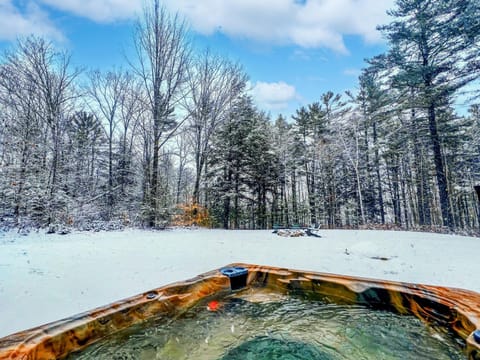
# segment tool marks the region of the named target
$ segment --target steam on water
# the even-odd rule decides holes
[[[345,306],[305,300],[293,297],[254,293],[247,290],[223,301],[216,312],[208,311],[206,303],[202,303],[172,320],[156,319],[118,334],[89,348],[81,353],[72,355],[70,359],[108,359],[121,360],[136,359],[145,360],[150,359],[173,360],[187,359],[204,360],[218,359],[225,360],[265,359],[272,360],[303,359],[307,360],[366,359],[430,359],[434,360],[464,359],[459,341],[441,329],[426,326],[414,317],[402,316],[388,312],[372,310],[361,306]]]

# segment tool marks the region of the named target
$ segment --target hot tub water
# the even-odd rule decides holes
[[[250,360],[284,360],[303,359],[307,360],[366,359],[430,359],[434,360],[465,359],[458,339],[440,329],[426,325],[413,316],[398,315],[390,312],[374,310],[358,305],[338,305],[294,297],[243,290],[223,299],[216,299],[215,312],[207,305],[212,299],[201,301],[191,309],[171,319],[155,319],[120,332],[88,348],[80,353],[70,355],[69,359],[127,360],[132,359],[146,360],[150,359],[173,360],[187,359],[204,360]]]

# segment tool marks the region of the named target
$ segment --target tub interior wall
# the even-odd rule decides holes
[[[480,294],[462,290],[422,285],[406,284],[292,270],[244,264],[234,264],[228,266],[242,266],[248,269],[247,287],[256,288],[267,288],[283,294],[298,294],[308,298],[341,304],[360,304],[404,314],[412,314],[425,322],[444,326],[466,341],[465,351],[469,360],[480,360],[480,346],[473,338],[472,333],[480,326]],[[156,289],[134,297],[69,318],[9,336],[0,340],[0,359],[60,359],[72,352],[82,349],[106,336],[153,317],[170,316],[189,308],[201,300],[210,297],[220,297],[231,292],[229,279],[218,270],[214,270],[187,281]]]

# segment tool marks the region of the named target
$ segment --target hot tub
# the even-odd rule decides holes
[[[49,324],[14,334],[0,339],[0,359],[63,359],[117,333],[121,333],[141,323],[147,323],[152,319],[157,319],[157,325],[176,317],[201,303],[208,305],[210,311],[215,312],[224,299],[234,300],[247,297],[248,301],[255,298],[281,301],[282,297],[293,297],[342,306],[362,306],[379,311],[384,311],[402,315],[412,315],[426,324],[442,328],[457,339],[465,358],[471,360],[480,359],[480,294],[465,290],[433,286],[393,282],[246,264],[233,264],[202,274],[193,279],[162,287],[100,308]],[[248,345],[262,346],[265,341],[272,343],[280,349],[284,346],[297,347],[302,343],[295,340],[271,337],[267,334],[245,341],[237,347],[241,352]],[[230,359],[229,350],[225,349],[224,359]]]

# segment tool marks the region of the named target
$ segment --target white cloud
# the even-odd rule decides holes
[[[131,18],[142,8],[142,0],[37,0],[42,3],[50,6],[56,9],[72,13],[78,16],[85,17],[98,22],[110,22],[115,20]]]
[[[87,18],[97,22],[110,22],[121,19],[133,18],[142,7],[142,0],[29,0],[17,2],[13,0],[0,0],[0,40],[14,40],[19,36],[23,36],[33,34],[46,37],[55,40],[65,40],[63,34],[53,23],[49,18],[48,9],[54,9],[78,16]]]
[[[194,30],[206,35],[220,32],[228,36],[242,38],[277,45],[295,45],[305,48],[328,48],[340,53],[348,53],[344,40],[344,35],[359,35],[367,42],[380,42],[380,35],[376,30],[376,25],[389,22],[386,10],[393,7],[394,0],[268,0],[162,0],[171,11],[177,11],[184,15]],[[21,2],[29,4],[24,14],[13,6],[13,0],[0,0],[0,35],[3,39],[29,32],[60,37],[60,32],[51,23],[45,13],[49,7],[100,22],[109,22],[121,19],[133,18],[141,9],[143,3],[149,3],[151,0],[25,0]]]
[[[297,45],[306,48],[326,47],[340,53],[348,53],[343,39],[343,35],[361,35],[366,42],[380,42],[380,35],[376,29],[376,25],[388,22],[386,10],[393,7],[394,0],[309,0],[302,2],[291,0],[201,0],[164,0],[171,10],[180,12],[190,21],[194,29],[203,34],[211,34],[218,31],[227,35],[280,44]]]
[[[27,36],[31,34],[40,35],[56,40],[64,40],[62,33],[52,24],[47,15],[39,6],[32,2],[28,2],[25,7],[21,10],[15,6],[11,0],[0,0],[0,40],[5,40],[9,41],[14,40],[20,36]]]
[[[272,83],[257,81],[251,91],[254,99],[260,107],[261,109],[268,110],[274,110],[274,111],[286,109],[291,101],[298,99],[295,87],[282,81],[278,82],[270,82]]]

